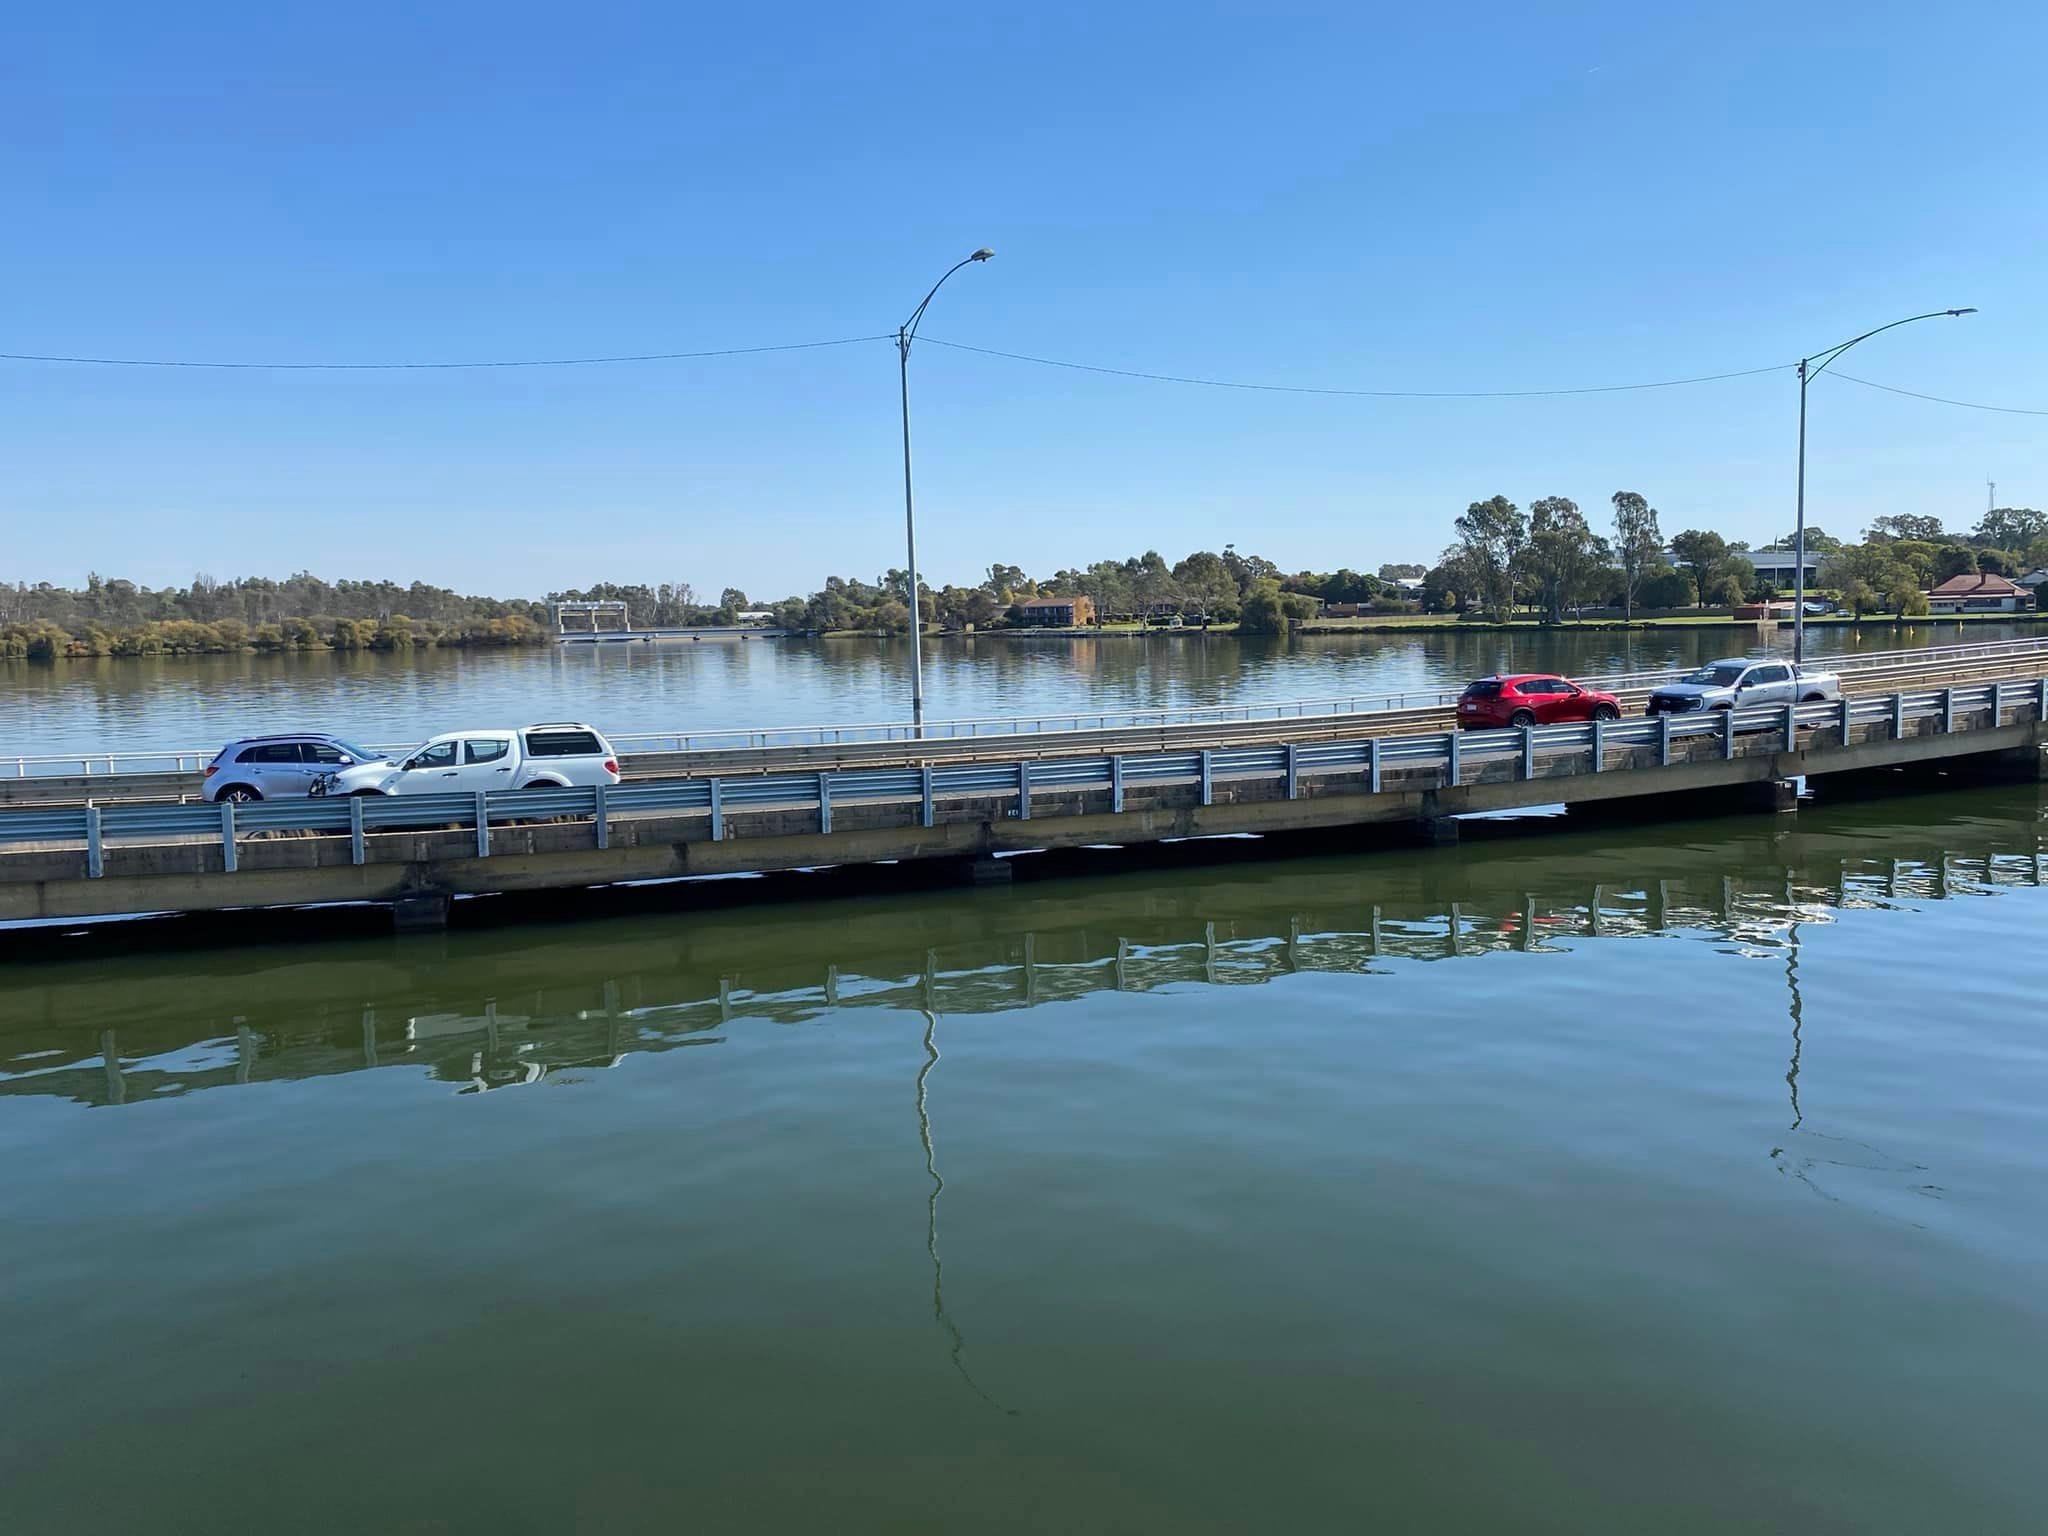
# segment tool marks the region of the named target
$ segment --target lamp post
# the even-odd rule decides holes
[[[1803,663],[1806,576],[1804,493],[1806,443],[1807,388],[1810,382],[1850,348],[1882,332],[1910,323],[1933,318],[1954,317],[1976,313],[1975,308],[1952,308],[1903,318],[1863,333],[1823,352],[1801,360],[1798,366],[1800,391],[1795,552],[1794,666]]]
[[[898,337],[902,411],[904,486],[908,564],[908,603],[911,619],[911,673],[913,734],[921,739],[923,733],[924,703],[921,657],[921,610],[916,553],[908,395],[908,356],[919,324],[938,289],[956,272],[968,264],[990,260],[995,252],[983,247],[954,265],[941,277],[899,329]]]

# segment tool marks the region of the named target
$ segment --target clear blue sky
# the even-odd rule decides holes
[[[999,257],[954,278],[926,321],[929,336],[1117,367],[1276,383],[1431,390],[1540,388],[1656,379],[1781,363],[1908,312],[1962,304],[1982,315],[1909,327],[1857,350],[1848,371],[1929,394],[2048,409],[2048,117],[2039,106],[2048,9],[2029,4],[1827,4],[1404,8],[1163,5],[989,7],[81,6],[42,9],[0,49],[0,351],[207,359],[446,360],[747,346],[890,331],[949,262],[986,242]],[[0,363],[0,578],[79,581],[89,567],[152,583],[310,569],[522,594],[604,578],[807,591],[829,572],[871,575],[902,560],[895,352],[880,342],[834,350],[626,367],[492,372],[238,373]],[[1702,524],[1759,542],[1791,525],[1796,388],[1790,373],[1645,394],[1516,401],[1385,401],[1211,390],[1079,374],[925,346],[913,361],[923,562],[929,580],[970,580],[993,557],[1039,570],[1154,546],[1170,555],[1232,541],[1292,568],[1432,558],[1471,499],[1568,494],[1597,514],[1617,487],[1646,492],[1671,530]],[[2048,418],[1971,412],[1827,382],[1813,389],[1811,517],[1842,534],[1887,511],[1934,512],[1967,527],[1996,476],[2001,504],[2048,506]]]

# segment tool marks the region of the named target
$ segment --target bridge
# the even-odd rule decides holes
[[[1585,806],[1664,797],[1676,814],[1731,805],[1791,810],[1796,780],[1920,770],[2038,778],[2048,733],[2048,676],[2039,668],[1986,681],[1861,693],[1833,702],[1521,729],[1365,732],[1357,715],[1261,722],[1252,739],[1107,750],[1086,731],[1051,734],[950,756],[935,743],[880,743],[898,760],[881,765],[677,774],[604,788],[217,805],[126,803],[0,809],[0,920],[68,919],[117,914],[348,902],[390,903],[401,926],[442,924],[452,897],[838,865],[948,859],[968,879],[1004,878],[1002,855],[1055,848],[1380,827],[1450,842],[1460,816],[1555,805]],[[1216,730],[1215,726],[1147,727],[1151,731]]]

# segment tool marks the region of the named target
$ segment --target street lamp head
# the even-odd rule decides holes
[[[1947,314],[1953,317],[1977,313],[1977,309],[1973,307],[1957,308],[1948,310]]]
[[[993,250],[985,247],[974,251],[968,260],[979,262],[984,262],[992,258],[995,254]]]

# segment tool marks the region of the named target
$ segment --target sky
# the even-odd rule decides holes
[[[957,273],[931,305],[926,338],[1115,369],[1314,389],[1507,392],[1646,382],[1782,365],[1905,314],[1967,304],[1982,313],[1888,332],[1837,365],[1860,378],[1962,400],[2048,412],[2048,118],[2037,105],[2048,9],[2035,4],[1404,7],[1176,4],[957,7],[271,4],[44,8],[0,45],[0,352],[194,361],[437,362],[714,350],[886,335],[953,261],[986,244],[996,259]],[[904,563],[896,349],[872,340],[811,350],[589,367],[382,371],[132,368],[0,360],[0,579],[80,583],[89,569],[154,585],[306,570],[527,596],[603,580],[739,585],[758,601]],[[1647,494],[1669,532],[1700,525],[1760,544],[1792,527],[1798,388],[1790,369],[1683,388],[1533,398],[1395,399],[1199,387],[1051,367],[919,342],[910,364],[921,570],[932,583],[975,581],[994,560],[1041,572],[1156,547],[1169,557],[1231,543],[1297,570],[1433,559],[1471,500],[1569,495],[1602,524],[1614,490]],[[1843,535],[1888,512],[1933,512],[1965,528],[1986,504],[2048,506],[2048,417],[1960,409],[1823,377],[1810,391],[1809,521]]]

